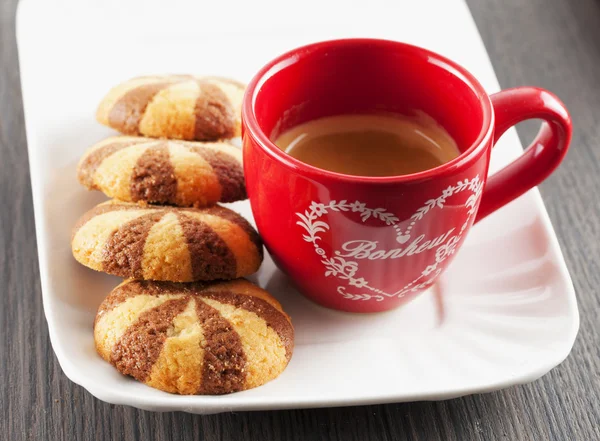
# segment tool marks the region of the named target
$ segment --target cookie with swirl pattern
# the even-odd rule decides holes
[[[110,197],[125,201],[201,207],[212,205],[218,202],[231,202],[246,199],[246,190],[243,172],[241,149],[226,142],[205,143],[123,136],[116,136],[101,141],[88,150],[80,160],[77,170],[77,176],[80,183],[89,189],[99,190]]]
[[[162,138],[205,141],[230,138],[240,135],[241,106],[245,85],[236,81],[221,77],[182,75],[155,75],[132,78],[112,88],[102,100],[97,110],[96,117],[99,122],[128,135],[139,135],[158,138]]]
[[[243,279],[227,282],[205,283],[177,283],[127,280],[113,290],[99,307],[94,326],[94,336],[97,352],[123,374],[128,375],[150,386],[170,393],[220,395],[257,387],[277,377],[286,367],[292,355],[294,343],[294,330],[288,316],[277,301],[264,290]]]
[[[180,282],[232,279],[249,275],[257,271],[263,259],[262,243],[256,230],[241,216],[232,210],[219,206],[200,209],[162,206],[141,206],[136,204],[117,201],[108,201],[97,206],[83,215],[73,230],[71,244],[74,258],[84,265],[95,270],[126,278]]]

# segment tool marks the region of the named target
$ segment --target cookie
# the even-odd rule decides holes
[[[286,367],[292,355],[294,343],[294,331],[290,320],[277,301],[262,289],[243,279],[228,282],[180,284],[176,283],[127,280],[114,289],[99,307],[94,326],[94,336],[97,353],[121,372],[157,389],[177,394],[225,394],[257,387],[277,377]]]
[[[206,141],[240,136],[241,104],[245,88],[243,84],[226,78],[185,75],[158,75],[133,78],[120,84],[109,91],[100,104],[96,116],[98,121],[125,134],[163,138]]]
[[[180,282],[222,279],[233,279],[257,272],[263,257],[262,244],[257,232],[242,216],[226,208],[218,206],[203,209],[154,206],[141,206],[132,203],[109,201],[97,206],[85,214],[78,222],[73,231],[71,244],[74,258],[84,265],[95,270],[126,278]]]
[[[213,205],[218,202],[231,202],[247,198],[242,163],[242,152],[238,147],[224,142],[212,143],[161,140],[139,137],[118,136],[109,138],[97,144],[85,153],[78,166],[77,175],[80,183],[89,189],[100,190],[108,196],[125,201],[154,203],[198,207]]]

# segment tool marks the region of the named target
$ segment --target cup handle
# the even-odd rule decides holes
[[[479,221],[521,195],[547,178],[562,161],[567,151],[571,139],[572,127],[570,115],[562,102],[552,93],[543,89],[532,87],[520,87],[502,91],[490,96],[495,114],[495,126],[494,145],[506,130],[518,123],[528,119],[539,119],[543,120],[540,130],[532,143],[521,156],[495,174],[489,177],[485,186],[475,222]]]

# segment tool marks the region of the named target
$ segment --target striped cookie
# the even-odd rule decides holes
[[[159,75],[133,78],[111,89],[99,106],[96,116],[99,122],[128,135],[142,135],[151,137],[207,141],[240,136],[241,101],[245,90],[245,85],[229,79],[217,77],[207,77],[188,75]]]
[[[128,280],[114,289],[99,307],[94,326],[94,335],[97,352],[121,372],[157,389],[177,394],[225,394],[257,387],[277,377],[286,367],[292,355],[294,343],[294,331],[289,318],[278,302],[265,291],[242,278],[228,282],[179,284],[175,283]]]
[[[242,216],[226,208],[218,206],[202,209],[153,206],[144,207],[131,203],[108,201],[97,206],[85,214],[78,222],[73,230],[71,246],[75,259],[84,265],[95,270],[126,278],[180,282],[236,278],[251,274],[258,270],[263,258],[262,244],[257,232]]]
[[[100,190],[108,196],[127,201],[202,207],[221,202],[230,202],[247,199],[242,164],[242,151],[235,146],[224,142],[210,143],[159,140],[139,137],[118,136],[109,138],[97,144],[85,153],[79,164],[77,173],[80,183],[89,189]]]

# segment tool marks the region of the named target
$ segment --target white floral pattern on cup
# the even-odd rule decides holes
[[[371,292],[355,294],[347,292],[344,285],[337,286],[338,293],[348,300],[375,301],[382,301],[387,297],[403,297],[406,293],[418,291],[431,285],[441,271],[440,264],[455,253],[458,244],[476,211],[477,204],[482,192],[483,184],[478,175],[473,178],[458,181],[456,185],[447,187],[439,197],[427,200],[410,218],[410,222],[405,231],[398,226],[399,218],[383,208],[370,208],[361,201],[333,200],[327,203],[312,201],[305,213],[295,213],[301,219],[296,223],[306,231],[302,238],[308,243],[312,243],[316,254],[321,257],[321,262],[325,267],[325,277],[334,277],[347,282],[348,286],[365,289]],[[345,259],[349,254],[344,255],[338,250],[334,252],[335,256],[330,257],[318,242],[322,238],[318,235],[330,229],[329,224],[320,218],[331,212],[346,212],[359,213],[362,223],[371,218],[377,219],[395,229],[397,243],[404,244],[410,240],[413,227],[434,209],[443,209],[447,199],[468,190],[471,194],[463,206],[468,209],[467,218],[457,234],[450,237],[452,230],[448,233],[432,240],[424,241],[433,245],[435,249],[435,260],[426,266],[418,277],[396,292],[385,292],[373,286],[362,277],[356,277],[359,270],[359,262]],[[386,255],[380,250],[373,249],[372,257],[376,255],[381,259],[401,257],[390,252]],[[366,245],[360,250],[361,254],[369,251]],[[347,241],[344,246],[356,242],[369,242],[370,241]],[[352,251],[357,254],[356,248]]]

